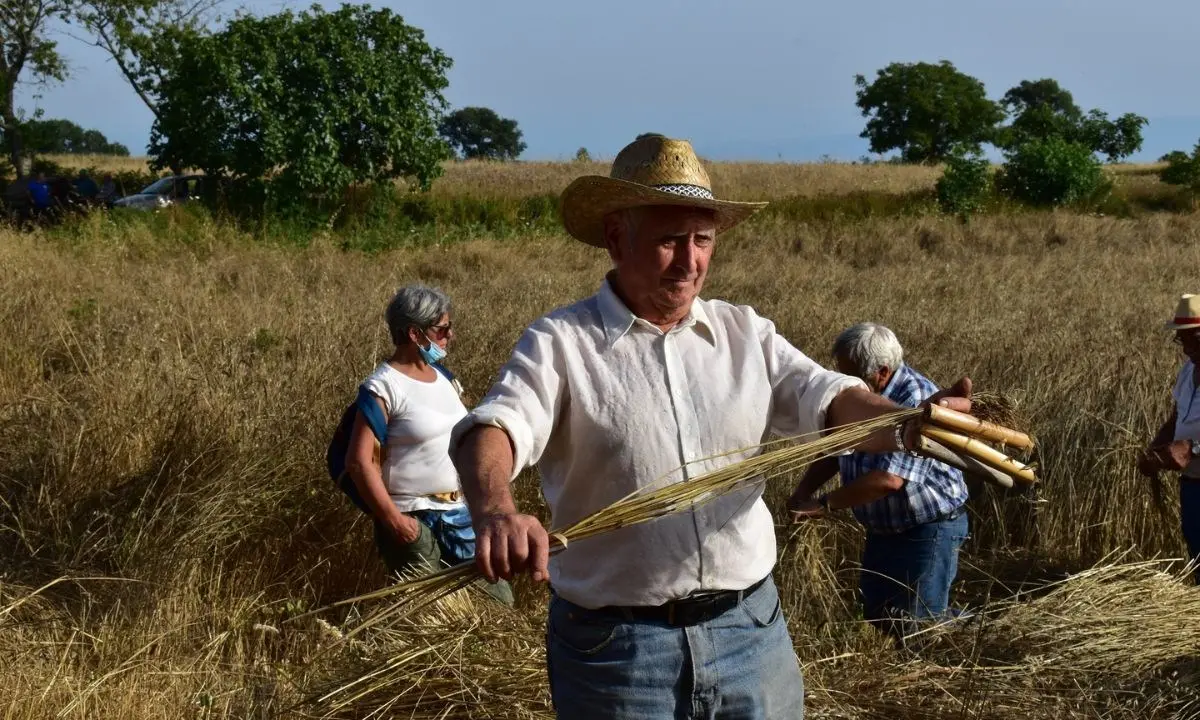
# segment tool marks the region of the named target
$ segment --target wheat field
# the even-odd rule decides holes
[[[318,234],[306,248],[272,245],[201,215],[179,212],[139,225],[95,215],[68,229],[0,236],[0,551],[0,717],[133,719],[354,717],[549,718],[542,663],[546,589],[518,582],[515,612],[457,595],[409,622],[342,642],[365,608],[305,615],[388,582],[370,544],[370,527],[333,488],[322,464],[329,433],[358,382],[390,350],[381,312],[395,287],[416,280],[441,286],[453,296],[457,337],[448,360],[473,399],[481,397],[525,325],[549,309],[594,292],[608,263],[604,254],[564,237],[490,238],[370,254],[341,251],[337,237]],[[1157,213],[1135,219],[1033,212],[983,216],[967,224],[934,216],[791,224],[779,217],[749,224],[720,239],[705,295],[752,305],[797,346],[826,365],[835,333],[850,323],[873,319],[895,329],[912,364],[940,383],[968,374],[979,389],[1004,394],[1038,438],[1041,485],[1034,492],[972,487],[971,524],[954,597],[982,618],[965,628],[934,631],[907,651],[892,649],[859,622],[853,594],[862,531],[848,516],[797,527],[784,523],[785,481],[768,489],[781,543],[776,576],[806,680],[810,718],[1183,718],[1200,716],[1200,632],[1195,631],[1200,599],[1178,561],[1184,551],[1170,482],[1163,512],[1133,470],[1133,456],[1165,416],[1179,356],[1160,326],[1180,293],[1200,289],[1200,217]],[[749,197],[777,183],[782,195],[855,188],[874,171],[893,193],[931,180],[924,169],[744,166],[713,170]],[[489,180],[496,167],[479,165],[452,178],[460,190],[512,188],[555,191],[579,166],[532,166]],[[522,505],[545,516],[533,472],[516,481]],[[346,687],[367,672],[387,681]]]

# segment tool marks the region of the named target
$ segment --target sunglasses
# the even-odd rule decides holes
[[[452,330],[453,322],[449,322],[439,325],[432,325],[427,329],[435,330],[441,333],[446,333]]]

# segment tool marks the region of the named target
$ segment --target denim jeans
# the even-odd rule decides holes
[[[785,720],[803,717],[803,684],[799,663],[790,639],[774,582],[770,579],[743,600],[740,605],[706,622],[681,628],[646,620],[627,620],[616,613],[583,609],[556,596],[552,597],[547,626],[547,658],[550,689],[557,717],[567,720],[672,720],[676,719]]]
[[[1188,547],[1189,557],[1193,559],[1200,557],[1200,480],[1188,480],[1180,482],[1180,513],[1183,534]],[[1195,575],[1196,582],[1200,585],[1200,570]]]
[[[865,619],[875,625],[892,633],[908,631],[904,625],[912,620],[937,618],[946,614],[949,603],[949,589],[957,573],[958,552],[968,533],[968,519],[965,511],[959,510],[957,516],[936,522],[921,524],[897,534],[868,533],[863,557],[860,583]]]

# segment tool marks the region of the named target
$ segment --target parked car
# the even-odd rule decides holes
[[[143,210],[152,210],[200,198],[202,191],[203,175],[180,175],[161,178],[137,193],[120,198],[113,202],[113,207],[124,207]]]

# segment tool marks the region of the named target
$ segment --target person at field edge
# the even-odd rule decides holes
[[[812,520],[838,510],[850,509],[868,532],[861,562],[860,590],[865,620],[899,638],[917,621],[942,617],[948,612],[950,587],[956,575],[959,549],[969,533],[965,505],[969,492],[961,471],[930,458],[907,452],[878,453],[858,451],[813,462],[789,499],[788,506],[796,521]],[[939,390],[934,383],[905,362],[901,344],[891,329],[874,323],[861,323],[843,330],[832,347],[837,370],[864,380],[870,389],[901,406],[916,407]],[[840,474],[842,485],[834,491],[813,496],[834,474]]]
[[[747,306],[699,298],[718,236],[766,205],[715,199],[707,173],[688,142],[647,133],[619,152],[608,175],[573,180],[560,199],[563,223],[570,236],[608,252],[613,264],[594,295],[548,313],[525,329],[486,397],[454,429],[451,447],[479,538],[476,564],[488,581],[528,572],[535,582],[549,581],[551,593],[547,625],[547,674],[556,716],[576,720],[699,718],[802,718],[804,682],[771,573],[776,560],[774,525],[759,482],[674,515],[575,542],[549,558],[549,535],[538,519],[517,509],[509,485],[523,469],[537,465],[553,527],[564,527],[659,479],[677,483],[755,454],[755,449],[717,459],[710,456],[762,443],[769,435],[810,433],[892,412],[896,404],[869,391],[862,380],[824,369],[781,336],[772,323]],[[917,422],[872,434],[861,447],[881,453],[916,441]],[[970,382],[931,399],[969,412]]]
[[[381,449],[361,412],[357,414],[350,438],[346,468],[373,517],[376,546],[388,571],[409,576],[441,567],[443,562],[453,565],[474,560],[475,537],[469,512],[462,497],[456,470],[448,454],[450,431],[468,413],[460,398],[460,389],[438,368],[453,337],[450,299],[440,290],[414,284],[400,289],[387,306],[386,321],[395,347],[390,359],[378,365],[363,383],[387,418],[387,442]],[[485,587],[498,600],[511,607],[514,598],[506,582]]]
[[[1139,455],[1137,466],[1140,473],[1156,479],[1161,472],[1180,472],[1179,491],[1182,532],[1188,548],[1189,557],[1200,563],[1200,386],[1200,295],[1183,294],[1178,302],[1174,317],[1165,325],[1165,329],[1174,332],[1173,341],[1181,347],[1185,360],[1177,376],[1172,393],[1173,401],[1171,413],[1145,450]],[[1200,585],[1200,573],[1195,573],[1196,582]]]

